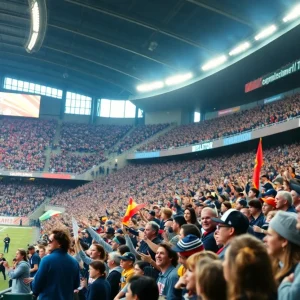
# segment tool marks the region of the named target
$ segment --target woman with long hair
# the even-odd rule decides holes
[[[273,274],[271,261],[269,256],[263,243],[252,235],[245,235],[239,236],[232,240],[225,254],[225,259],[223,263],[224,271],[224,277],[228,284],[228,300],[273,300],[277,299],[276,290],[276,286]]]
[[[188,224],[192,224],[196,226],[199,230],[201,230],[201,226],[197,219],[196,213],[194,209],[190,207],[186,207],[184,211],[184,217],[187,223]]]
[[[187,259],[186,264],[187,269],[184,275],[183,274],[183,279],[187,293],[185,296],[185,299],[192,300],[197,300],[198,298],[196,291],[196,267],[197,263],[201,264],[202,259],[208,258],[213,260],[217,260],[219,259],[217,255],[211,251],[204,251],[193,254]]]
[[[87,286],[87,282],[85,278],[81,282],[81,286],[82,286],[85,297],[86,300],[97,300],[101,298],[101,299],[106,300],[111,300],[111,288],[109,283],[106,279],[106,269],[105,265],[102,261],[96,260],[89,264],[89,270],[90,276],[93,280],[93,282]]]
[[[270,221],[268,231],[266,237],[264,238],[267,248],[267,250],[272,260],[274,275],[275,273],[275,279],[278,284],[287,276],[293,273],[296,267],[300,260],[300,232],[296,228],[297,219],[297,215],[293,213],[281,211],[278,211],[274,218]],[[292,223],[295,226],[291,226]]]
[[[198,262],[196,266],[196,288],[197,294],[201,300],[227,300],[227,294],[226,296],[227,291],[226,282],[224,278],[222,265],[222,261],[212,259],[207,257]]]
[[[18,249],[16,253],[15,259],[15,263],[13,268],[10,268],[7,261],[3,261],[3,265],[8,273],[8,275],[12,280],[12,293],[17,293],[28,294],[32,291],[31,290],[29,283],[31,281],[29,281],[25,283],[24,280],[30,277],[30,266],[28,262],[27,255],[27,253],[25,249]]]

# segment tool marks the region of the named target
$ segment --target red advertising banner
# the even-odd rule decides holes
[[[262,78],[263,77],[259,78],[246,84],[245,87],[245,93],[247,93],[251,91],[261,87],[262,85]]]

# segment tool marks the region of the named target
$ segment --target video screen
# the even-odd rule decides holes
[[[41,96],[37,95],[32,95],[12,93],[8,93],[0,92],[0,115],[13,116],[27,117],[38,118],[39,116]]]

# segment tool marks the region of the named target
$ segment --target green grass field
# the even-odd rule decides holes
[[[7,233],[11,239],[10,247],[9,248],[9,252],[4,254],[5,259],[7,260],[10,266],[12,265],[12,261],[15,256],[16,250],[19,248],[23,248],[27,249],[27,245],[32,243],[33,241],[34,235],[34,231],[35,230],[30,227],[12,227],[1,225],[0,228],[0,253],[3,253],[4,248],[4,244],[3,241],[6,236]],[[8,288],[8,276],[6,281],[4,281],[2,273],[0,273],[0,291],[5,289]]]

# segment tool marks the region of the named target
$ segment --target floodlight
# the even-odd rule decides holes
[[[163,87],[164,87],[164,83],[161,81],[155,81],[157,82],[147,83],[149,84],[144,84],[137,86],[137,90],[140,92],[148,92],[154,90],[159,89]]]
[[[298,5],[294,7],[288,15],[283,18],[283,22],[287,22],[297,18],[300,16],[300,4],[298,4]]]
[[[228,53],[230,54],[228,55],[233,56],[239,54],[243,52],[248,49],[251,45],[249,42],[245,42],[239,45]]]
[[[46,33],[47,25],[47,15],[46,0],[28,0],[30,13],[31,17],[31,27],[29,37],[25,46],[25,48],[28,53],[36,52],[41,48]]]
[[[255,40],[260,40],[269,36],[277,30],[277,27],[274,25],[272,25],[268,27],[263,30],[258,34],[255,36]]]
[[[205,64],[202,66],[202,70],[205,71],[209,70],[218,66],[222,64],[227,60],[227,56],[226,55],[222,55],[222,56],[216,58],[209,61]]]
[[[169,86],[174,85],[185,82],[186,81],[192,78],[193,76],[193,74],[191,73],[185,73],[187,74],[177,75],[168,78],[165,80],[165,84]]]

